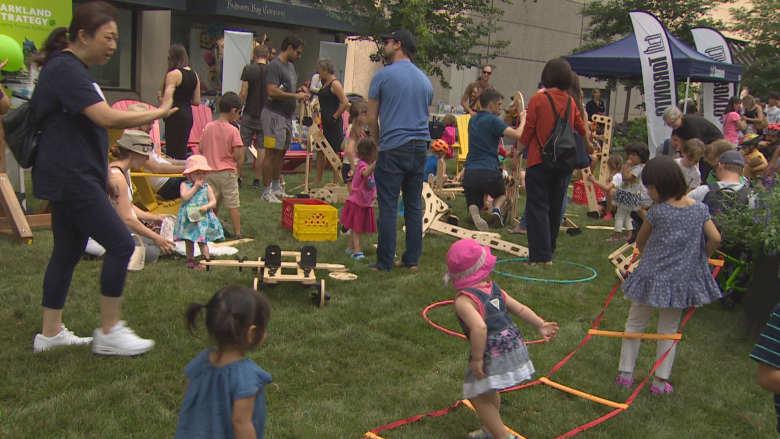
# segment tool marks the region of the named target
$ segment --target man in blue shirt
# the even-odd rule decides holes
[[[499,141],[503,135],[519,141],[522,132],[510,127],[499,117],[503,100],[502,94],[493,87],[488,87],[480,95],[481,110],[471,118],[468,125],[469,139],[469,151],[464,168],[463,186],[469,213],[477,229],[484,231],[488,231],[488,224],[481,216],[480,212],[485,194],[490,195],[493,199],[493,210],[491,218],[494,227],[499,228],[504,226],[503,218],[500,210],[506,200],[503,170],[499,167],[498,152]]]
[[[422,249],[422,209],[421,196],[427,149],[431,139],[428,126],[429,108],[433,99],[433,88],[427,76],[410,61],[416,50],[416,41],[411,32],[403,28],[387,35],[382,35],[384,42],[383,56],[391,64],[374,74],[370,85],[367,117],[372,138],[380,148],[375,173],[379,211],[377,261],[371,268],[375,270],[391,271],[394,265],[417,270]],[[403,190],[404,214],[406,229],[406,249],[400,261],[394,263],[397,220],[396,213],[398,198]]]

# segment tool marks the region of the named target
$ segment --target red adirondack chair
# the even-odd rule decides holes
[[[201,140],[203,131],[206,125],[213,120],[213,113],[211,108],[205,105],[201,104],[197,106],[193,105],[192,104],[193,124],[188,141],[188,146],[191,150],[193,154],[199,154],[198,147],[200,140]]]
[[[155,146],[155,152],[159,155],[161,155],[161,141],[159,121],[155,120],[151,127],[150,135]],[[126,99],[128,100],[121,100],[114,103],[110,108],[126,111],[130,105],[139,104],[139,103],[144,104],[150,107],[150,109],[156,109],[157,107],[140,101],[132,100]]]

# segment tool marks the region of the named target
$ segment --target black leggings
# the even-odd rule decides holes
[[[87,200],[76,200],[51,202],[52,214],[52,230],[54,238],[54,245],[51,258],[44,277],[42,306],[52,309],[63,309],[75,267],[81,259],[89,236],[106,248],[101,276],[101,293],[108,297],[121,297],[127,273],[127,266],[134,249],[134,242],[127,228],[105,195],[99,197]]]

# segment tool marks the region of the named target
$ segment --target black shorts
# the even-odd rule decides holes
[[[485,193],[495,199],[505,194],[506,190],[502,171],[498,170],[476,169],[472,170],[466,169],[464,174],[463,183],[464,193],[466,198],[467,206],[475,205],[481,208],[483,205],[483,200]]]

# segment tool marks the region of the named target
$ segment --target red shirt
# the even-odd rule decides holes
[[[528,151],[526,167],[528,168],[541,163],[541,149],[546,143],[552,131],[556,120],[548,99],[544,92],[533,94],[529,102],[525,125],[521,138],[521,143],[527,146]],[[569,112],[570,122],[575,130],[584,138],[586,134],[586,129],[580,113],[572,98],[565,92],[557,90],[546,90],[551,96],[561,119],[565,116],[568,99],[573,101]]]

